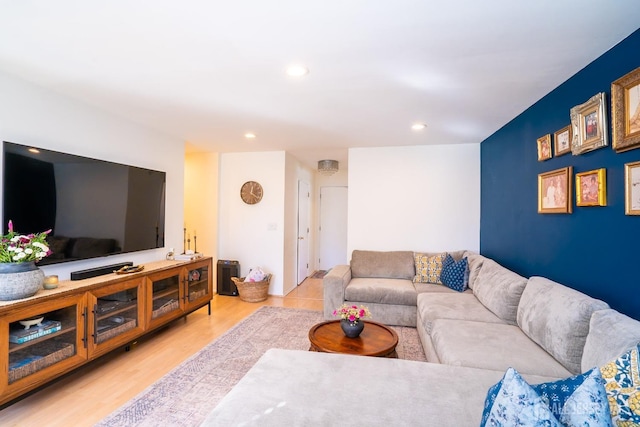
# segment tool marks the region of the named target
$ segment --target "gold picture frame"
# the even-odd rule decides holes
[[[538,175],[538,213],[546,214],[547,213],[572,213],[572,166],[567,167],[543,173]]]
[[[571,125],[567,125],[567,126],[559,130],[554,133],[554,155],[557,157],[571,152],[572,133],[572,129]]]
[[[640,161],[625,164],[625,215],[640,215]]]
[[[638,68],[613,82],[611,86],[612,106],[612,122],[613,132],[612,143],[613,147],[616,152],[621,152],[637,148],[640,148],[640,68]]]
[[[599,169],[593,170],[576,174],[576,206],[607,206],[606,193],[606,168],[601,168]]]
[[[544,161],[553,158],[552,151],[551,140],[551,136],[552,135],[548,134],[544,136],[537,139],[537,143],[538,161]]]
[[[605,109],[606,94],[603,92],[593,96],[586,102],[571,108],[570,113],[573,136],[572,141],[572,151],[573,155],[578,155],[590,151],[604,147],[608,145],[608,132],[606,108]]]

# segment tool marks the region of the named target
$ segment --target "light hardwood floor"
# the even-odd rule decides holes
[[[263,305],[303,308],[322,311],[322,280],[309,278],[285,297],[270,297],[262,303],[246,303],[235,297],[215,295],[212,301],[212,315],[208,316],[206,307],[199,309],[185,318],[177,320],[159,331],[141,339],[128,351],[116,350],[60,379],[40,390],[0,411],[0,425],[28,427],[91,426],[115,410],[163,376],[176,366]]]

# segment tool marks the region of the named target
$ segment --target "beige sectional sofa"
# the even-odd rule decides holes
[[[374,319],[385,324],[416,326],[429,363],[278,350],[270,350],[209,416],[205,425],[342,425],[349,416],[371,425],[411,425],[464,426],[479,425],[488,388],[499,380],[509,367],[515,368],[531,384],[567,377],[599,367],[621,355],[640,342],[640,322],[609,308],[606,303],[542,277],[525,278],[476,253],[460,251],[451,254],[457,260],[467,257],[469,290],[456,292],[440,284],[413,282],[415,272],[413,252],[388,252],[354,251],[350,265],[334,267],[324,278],[325,318],[333,318],[332,310],[343,303],[368,305]],[[345,381],[362,385],[355,396],[349,396],[343,386]],[[354,407],[351,402],[353,398],[359,403]]]

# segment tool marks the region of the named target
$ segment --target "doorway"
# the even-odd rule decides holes
[[[309,244],[309,223],[310,201],[310,187],[309,183],[302,181],[298,181],[298,222],[297,245],[297,285],[299,285],[306,279],[309,274],[309,255],[310,251]]]
[[[318,265],[320,270],[328,270],[337,265],[348,264],[347,249],[347,210],[348,192],[346,186],[328,186],[320,188],[319,240],[319,256]]]

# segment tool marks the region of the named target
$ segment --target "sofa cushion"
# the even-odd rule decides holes
[[[431,334],[433,323],[436,319],[445,319],[466,320],[490,323],[504,323],[504,321],[498,317],[489,310],[470,292],[463,293],[428,293],[418,294],[417,301],[418,318],[421,320],[427,334]]]
[[[433,346],[441,363],[458,366],[465,366],[496,370],[504,372],[507,368],[512,367],[523,373],[560,378],[569,376],[572,374],[543,349],[531,340],[516,326],[512,325],[448,319],[437,319],[433,321],[431,336]]]
[[[447,254],[443,253],[434,254],[428,253],[415,253],[414,257],[415,261],[415,276],[413,282],[432,283],[441,284],[440,276],[442,268],[442,264]]]
[[[541,427],[563,427],[545,403],[540,395],[523,379],[515,369],[508,368],[501,381],[489,389],[485,402],[485,408],[483,412],[480,427],[491,426],[518,426]]]
[[[557,381],[533,385],[533,389],[541,396],[556,418],[560,420],[563,425],[576,426],[587,426],[612,427],[609,406],[603,380],[600,372],[596,367],[587,372]]]
[[[635,320],[612,309],[594,311],[590,320],[590,325],[584,348],[581,365],[583,371],[597,366],[601,366],[629,350],[640,342],[640,321]]]
[[[460,293],[448,287],[442,285],[431,283],[425,283],[415,282],[414,286],[418,294],[423,293],[433,293],[454,294],[458,294]],[[468,288],[464,293],[473,293]]]
[[[500,379],[505,371],[500,372],[404,360],[291,350],[269,349],[207,416],[201,426],[239,426],[243,425],[284,426],[340,426],[351,423],[367,426],[404,426],[435,425],[442,427],[479,426],[486,390]],[[344,393],[338,390],[346,379],[358,389],[355,398],[358,404],[350,404]],[[549,379],[522,375],[529,382],[541,382]]]
[[[488,259],[483,256],[476,253],[470,251],[466,251],[464,255],[467,259],[469,271],[468,286],[471,289],[473,289],[476,280],[485,259]]]
[[[491,259],[485,258],[473,286],[473,291],[477,298],[489,309],[499,317],[508,323],[515,325],[518,305],[523,291],[527,283],[527,279],[507,269]]]
[[[616,359],[606,364],[600,368],[602,376],[606,383],[605,386],[609,402],[611,416],[615,424],[627,426],[636,425],[640,425],[640,343]]]
[[[352,252],[351,267],[351,272],[353,277],[362,277],[401,279],[414,279],[415,271],[413,252],[409,251],[392,251],[388,252],[355,250]]]
[[[456,262],[450,254],[447,254],[442,264],[442,271],[440,277],[442,284],[458,292],[462,292],[467,289],[468,277],[468,273],[467,258],[464,258]]]
[[[584,346],[589,329],[590,318],[594,311],[608,308],[607,304],[567,287],[542,277],[531,277],[524,291],[518,308],[517,317],[518,324],[525,334],[548,352],[572,373],[578,373],[582,371],[581,362]]]
[[[417,301],[417,294],[412,282],[409,280],[377,278],[353,278],[345,290],[345,301],[356,301],[366,303],[373,303],[394,304],[411,306],[415,306]]]

